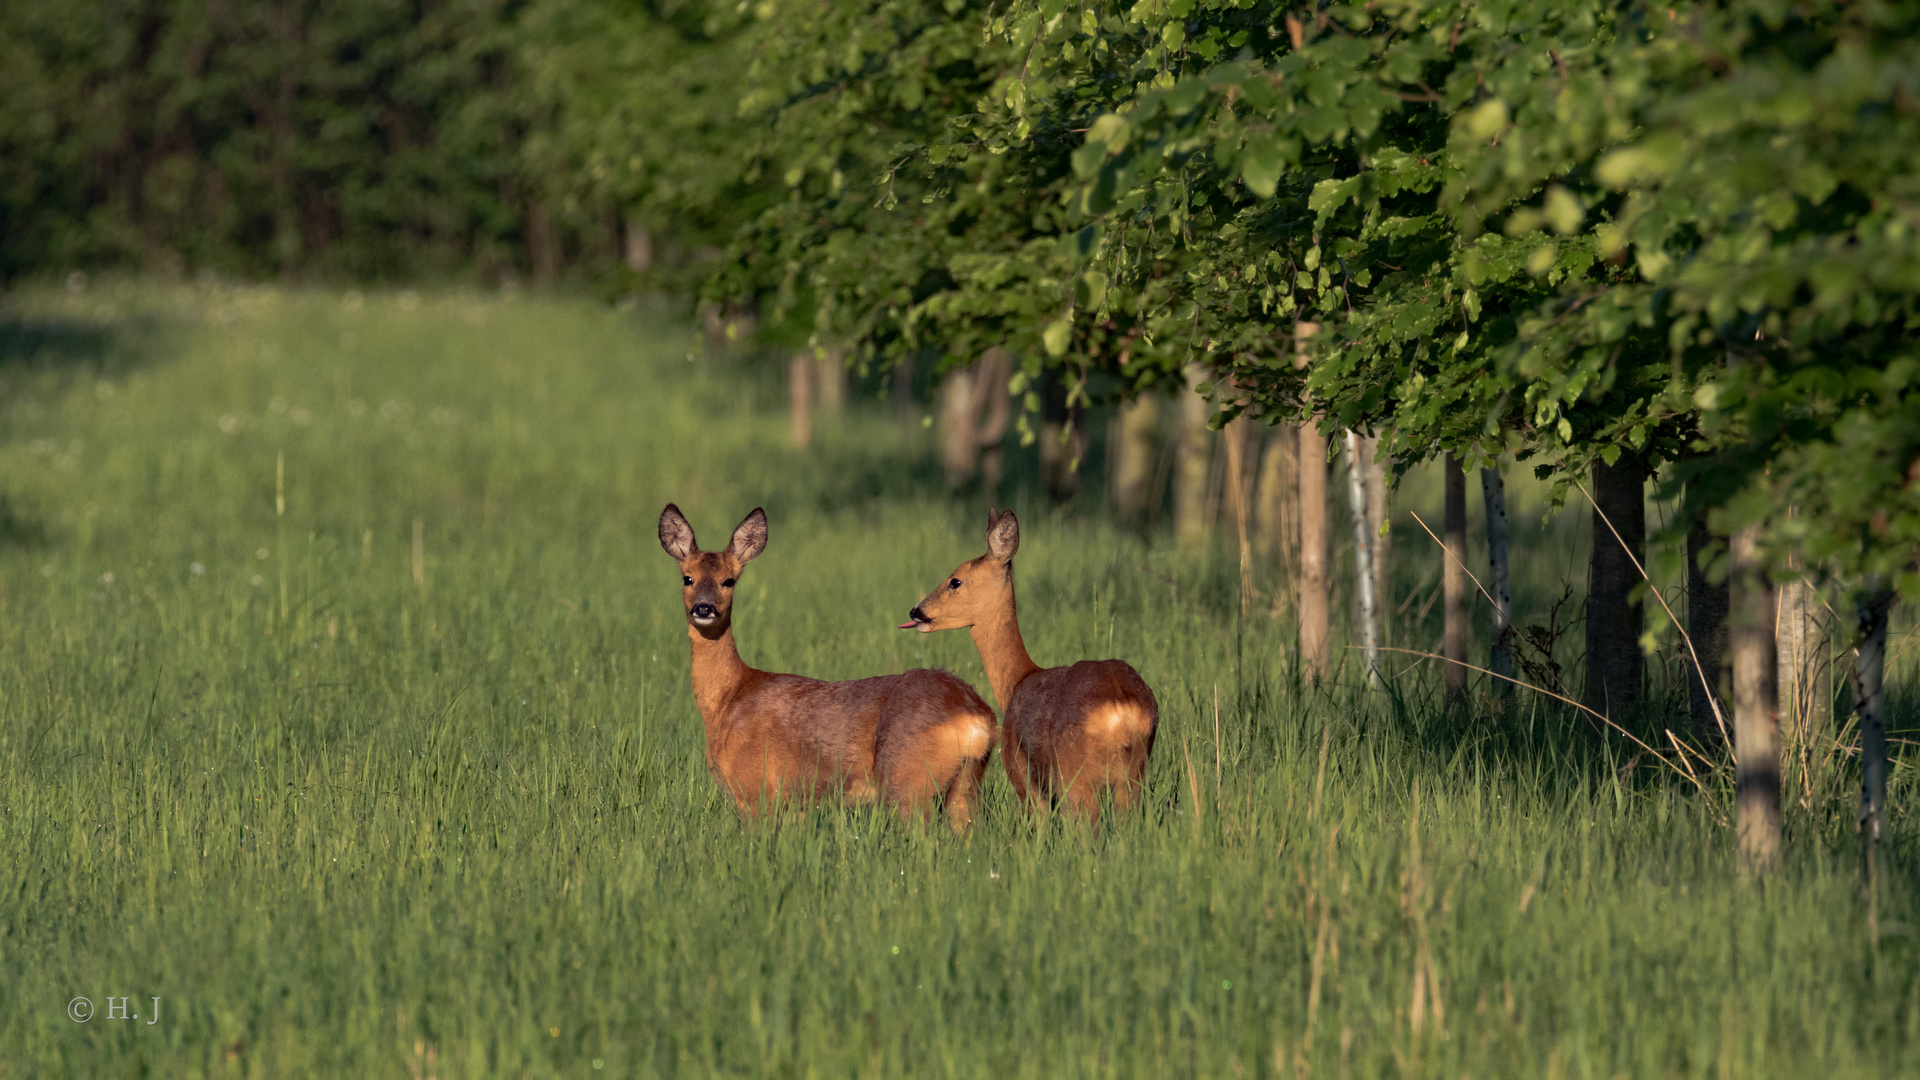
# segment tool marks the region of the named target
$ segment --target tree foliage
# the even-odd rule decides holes
[[[361,0],[321,7],[90,0],[77,6],[16,5],[0,16],[0,243],[6,272],[114,261],[360,277],[468,269],[497,273],[558,260],[616,280],[621,229],[639,225],[677,254],[654,283],[758,301],[769,340],[857,345],[862,364],[933,356],[962,364],[995,345],[1018,356],[1014,380],[1031,413],[1043,381],[1077,398],[1147,392],[1202,364],[1221,412],[1378,430],[1401,468],[1448,451],[1471,464],[1512,452],[1569,486],[1595,461],[1641,460],[1688,494],[1678,529],[1705,515],[1722,531],[1765,522],[1774,553],[1914,590],[1920,520],[1920,359],[1914,351],[1920,3],[1381,0],[1293,7],[1264,0],[841,0],[723,5],[702,0],[468,0],[426,9]]]

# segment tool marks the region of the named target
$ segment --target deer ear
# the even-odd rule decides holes
[[[987,536],[988,555],[997,561],[1005,563],[1011,561],[1019,545],[1019,528],[1017,520],[1011,511],[997,513],[991,516]]]
[[[728,552],[739,564],[744,565],[763,551],[768,539],[768,525],[763,509],[754,508],[736,529],[731,539]]]
[[[684,561],[689,555],[698,550],[693,529],[676,506],[670,503],[664,508],[658,526],[660,542],[664,550],[677,561]]]

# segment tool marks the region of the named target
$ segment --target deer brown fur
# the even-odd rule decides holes
[[[959,565],[942,585],[915,607],[903,628],[924,632],[969,627],[1003,712],[1002,759],[1011,781],[1030,813],[1044,799],[1053,804],[1063,801],[1087,821],[1097,817],[1103,794],[1117,810],[1128,807],[1140,797],[1159,713],[1155,696],[1134,668],[1121,660],[1083,661],[1062,667],[1039,668],[1026,651],[1017,620],[1012,561],[1019,542],[1018,522],[1011,512],[989,511],[987,554]]]
[[[941,801],[956,833],[969,827],[995,734],[994,713],[971,686],[950,672],[919,669],[900,674],[836,683],[747,667],[737,651],[731,623],[735,586],[744,566],[765,548],[768,523],[762,510],[751,511],[721,552],[700,552],[693,531],[675,505],[667,505],[658,524],[662,547],[679,563],[691,645],[693,694],[705,726],[709,767],[745,817],[754,817],[766,804],[786,798],[807,803],[835,794],[858,801],[884,797],[904,816],[926,816]]]

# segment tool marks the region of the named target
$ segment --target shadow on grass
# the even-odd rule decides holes
[[[41,522],[22,516],[9,496],[0,493],[0,549],[34,550],[46,547],[51,540],[46,526]]]
[[[160,318],[145,314],[124,314],[112,319],[24,316],[0,306],[0,441],[16,437],[21,406],[37,411],[39,402],[57,399],[71,391],[74,382],[115,377],[169,358],[173,346]],[[46,525],[23,512],[10,495],[0,491],[0,549],[32,550],[48,547],[53,539]]]
[[[114,377],[171,358],[175,344],[163,319],[154,314],[133,312],[106,319],[87,319],[68,316],[24,316],[0,306],[0,389],[16,394],[24,382],[37,396],[53,396],[65,390],[73,379]]]

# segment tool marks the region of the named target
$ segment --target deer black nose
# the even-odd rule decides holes
[[[692,616],[697,619],[710,619],[715,616],[716,610],[712,604],[704,602],[693,604],[691,611]]]
[[[915,606],[909,613],[911,619],[916,622],[930,622],[930,620],[919,606]]]

